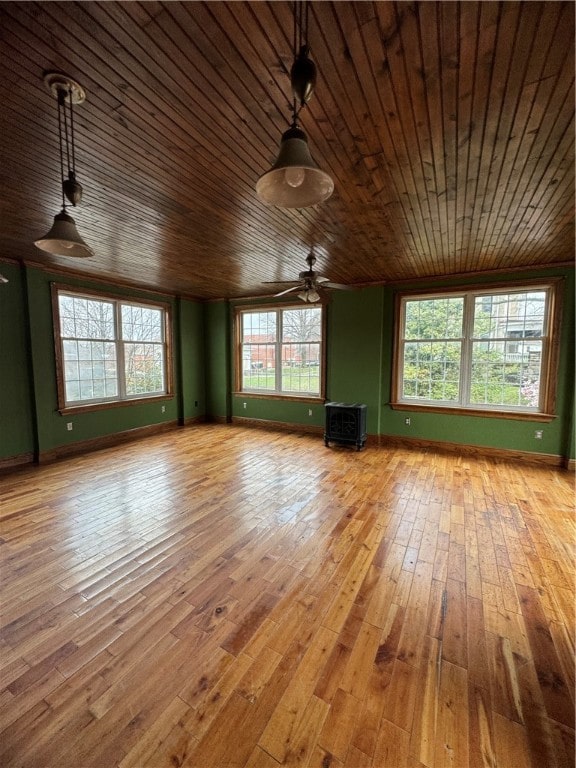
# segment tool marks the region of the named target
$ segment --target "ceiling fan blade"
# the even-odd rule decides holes
[[[292,283],[294,283],[292,284],[300,282],[296,280],[285,280],[281,281],[262,281],[261,285],[262,284],[279,285]]]
[[[355,290],[354,287],[347,285],[336,283],[329,281],[320,283],[322,287],[324,287],[341,290],[346,290],[350,291]]]
[[[275,297],[279,297],[296,290],[301,290],[301,286],[300,285],[296,285],[281,292],[274,295]]]

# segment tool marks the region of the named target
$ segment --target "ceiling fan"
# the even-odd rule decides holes
[[[313,268],[316,262],[316,258],[312,250],[306,258],[308,269],[299,273],[298,280],[288,281],[267,281],[268,284],[278,284],[295,283],[297,284],[273,295],[279,297],[295,291],[299,291],[298,296],[302,301],[313,303],[320,300],[320,296],[319,289],[323,290],[324,288],[343,290],[354,290],[352,286],[342,284],[333,282],[328,278],[317,273]]]

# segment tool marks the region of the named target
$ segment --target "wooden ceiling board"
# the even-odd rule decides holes
[[[103,279],[207,299],[271,294],[266,281],[294,279],[303,268],[305,255],[314,246],[320,271],[335,281],[354,285],[561,264],[574,260],[574,3],[553,2],[311,2],[309,41],[318,72],[316,91],[300,117],[315,161],[335,179],[335,193],[324,204],[301,210],[270,209],[256,198],[255,182],[275,159],[282,134],[290,120],[293,4],[281,2],[0,2],[2,130],[0,257],[26,260]],[[49,229],[60,202],[56,104],[42,82],[46,70],[64,71],[84,85],[88,99],[75,110],[78,177],[85,190],[83,204],[72,211],[80,233],[96,252],[94,259],[76,260],[49,256],[36,249],[32,241]]]

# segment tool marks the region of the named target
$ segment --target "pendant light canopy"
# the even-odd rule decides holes
[[[77,231],[75,221],[66,211],[66,199],[74,207],[81,202],[83,190],[81,184],[76,180],[73,105],[83,103],[86,94],[82,86],[67,76],[57,72],[48,72],[43,79],[52,94],[56,96],[58,113],[58,124],[62,201],[62,211],[55,216],[53,225],[45,236],[35,241],[35,245],[40,249],[54,255],[77,257],[86,257],[93,256],[94,252],[83,240]]]
[[[296,1],[294,5],[294,62],[291,69],[291,83],[294,96],[291,127],[283,134],[278,156],[272,168],[259,178],[256,185],[257,196],[266,204],[287,208],[301,208],[315,205],[329,198],[334,188],[334,183],[330,176],[319,168],[310,155],[306,134],[298,125],[299,113],[312,96],[316,80],[316,67],[309,57],[309,49],[307,41],[309,3]]]

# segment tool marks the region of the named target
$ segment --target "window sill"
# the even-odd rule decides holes
[[[245,391],[236,391],[232,393],[235,398],[254,398],[266,400],[272,400],[291,401],[315,403],[325,403],[325,397],[318,395],[300,395],[276,393]]]
[[[80,404],[71,406],[65,406],[57,409],[61,415],[69,415],[110,409],[113,408],[161,402],[174,399],[174,394],[162,395],[104,402]]]
[[[390,407],[395,410],[436,413],[441,413],[453,415],[483,417],[548,423],[552,421],[557,417],[553,414],[549,414],[538,412],[528,412],[495,410],[450,406],[428,405],[398,402],[390,403]]]

